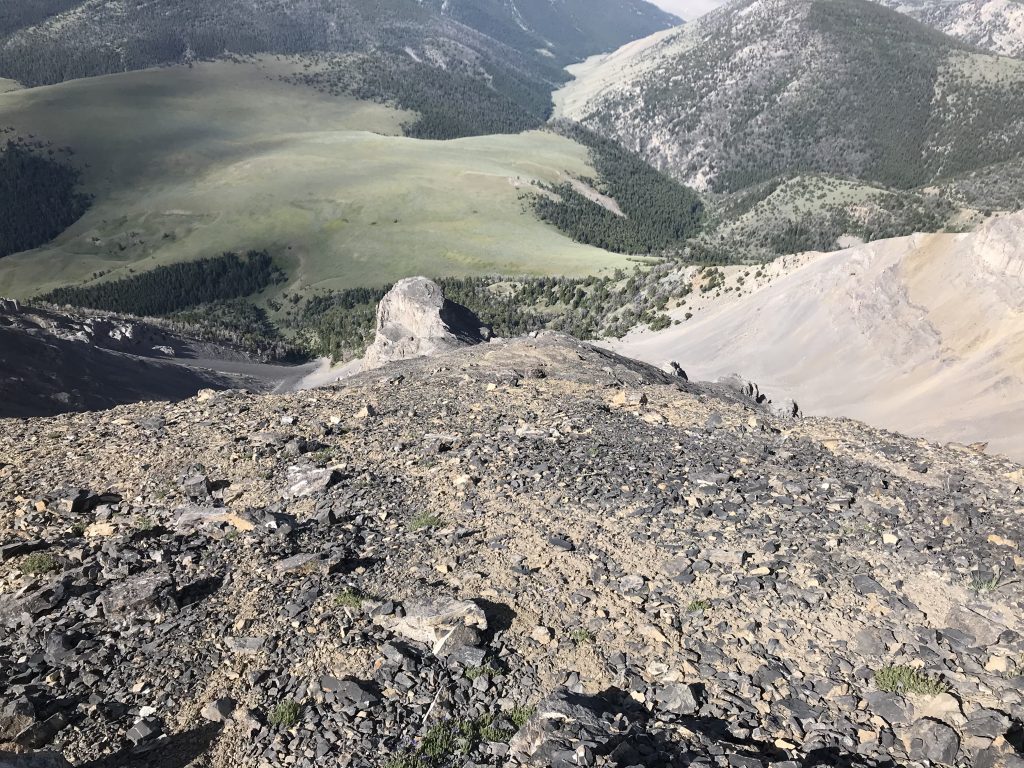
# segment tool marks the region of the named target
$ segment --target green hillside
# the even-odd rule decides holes
[[[47,246],[0,259],[0,295],[29,296],[66,284],[115,279],[163,264],[252,250],[268,250],[289,275],[289,283],[276,289],[285,292],[317,287],[334,289],[383,284],[409,274],[452,275],[515,274],[586,275],[626,264],[625,257],[575,243],[536,218],[522,198],[539,184],[558,184],[571,175],[593,176],[587,148],[550,132],[475,137],[442,143],[401,137],[401,125],[414,116],[379,104],[328,95],[281,81],[296,70],[289,61],[269,60],[249,63],[210,63],[101,77],[0,95],[0,123],[23,135],[44,136],[58,146],[72,146],[85,191],[95,198],[85,215]]]

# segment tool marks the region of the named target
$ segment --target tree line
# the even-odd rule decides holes
[[[546,329],[563,331],[581,339],[623,335],[642,322],[661,329],[671,322],[665,311],[670,300],[684,298],[690,291],[690,284],[679,277],[675,263],[666,262],[644,269],[637,268],[631,274],[619,269],[613,275],[578,278],[554,277],[435,277],[447,298],[470,309],[500,337],[512,337]],[[376,306],[391,286],[379,286],[318,294],[304,300],[295,296],[296,310],[282,322],[308,354],[346,360],[360,356],[374,337]]]
[[[545,188],[547,193],[532,197],[533,208],[537,215],[576,241],[620,253],[657,253],[678,245],[700,232],[704,219],[704,205],[696,192],[655,169],[641,157],[612,140],[604,138],[575,123],[560,120],[552,126],[559,133],[587,147],[598,178],[581,180],[616,201],[623,215],[619,215],[586,197],[569,182]]]
[[[58,305],[67,305],[141,316],[162,316],[215,301],[250,296],[286,278],[266,251],[249,251],[244,257],[229,251],[218,257],[168,265],[117,280],[86,286],[62,287],[40,297],[44,301]]]
[[[19,140],[9,139],[0,149],[0,257],[38,247],[50,241],[81,217],[91,205],[91,197],[80,190],[80,174],[73,166],[59,158],[53,150],[46,153]]]

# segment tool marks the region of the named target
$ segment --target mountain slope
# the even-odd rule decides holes
[[[1024,459],[1024,415],[1020,394],[1024,381],[1024,268],[1019,246],[1024,230],[1024,213],[993,219],[974,233],[920,235],[883,241],[813,258],[810,262],[766,284],[757,276],[735,283],[744,270],[733,268],[720,298],[712,299],[689,320],[662,332],[635,334],[612,347],[627,354],[658,363],[674,359],[695,377],[709,379],[739,371],[765,386],[769,392],[795,398],[807,413],[847,416],[896,430],[963,442],[990,441],[992,450]]]
[[[560,113],[641,151],[651,162],[693,185],[718,191],[734,191],[772,178],[803,172],[824,172],[902,188],[917,187],[1024,153],[1024,70],[1019,61],[976,53],[926,26],[866,0],[738,0],[685,27],[627,46],[598,64],[580,70],[578,79],[556,96]]]
[[[268,249],[290,276],[289,292],[318,288],[336,289],[378,285],[411,275],[588,274],[626,264],[624,257],[574,243],[524,209],[520,197],[538,184],[559,184],[571,176],[595,176],[586,147],[548,132],[476,137],[444,142],[420,141],[399,135],[410,113],[282,82],[282,78],[303,67],[271,58],[266,61],[238,63],[224,61],[98,77],[0,95],[0,125],[12,125],[20,136],[45,136],[59,146],[74,146],[85,190],[94,197],[91,209],[51,244],[0,259],[0,294],[28,298],[60,285],[103,277],[110,280],[165,264],[236,251]]]
[[[68,314],[36,306],[22,306],[0,299],[0,418],[46,416],[72,411],[94,411],[143,400],[183,400],[194,396],[202,389],[246,388],[252,391],[268,391],[300,379],[312,369],[311,365],[292,367],[259,363],[238,348],[199,340],[137,318],[97,314]]]
[[[1024,55],[1024,6],[1014,0],[909,0],[880,0],[883,5],[910,16],[961,41],[993,53],[1017,57]]]
[[[842,420],[779,420],[741,394],[692,383],[556,335],[544,334],[396,364],[334,388],[285,396],[214,395],[173,405],[137,404],[102,413],[0,423],[0,569],[5,711],[0,738],[58,750],[77,765],[165,768],[450,767],[763,768],[769,766],[880,768],[898,765],[1019,765],[1024,616],[1020,466],[992,457],[929,444]]]
[[[364,53],[389,63],[414,61],[425,66],[442,66],[484,74],[496,90],[512,97],[517,89],[546,89],[563,79],[561,65],[678,23],[678,19],[641,0],[562,0],[554,4],[545,0],[400,0],[384,3],[373,0],[305,0],[285,4],[270,0],[226,0],[213,4],[199,0],[175,0],[169,3],[142,3],[135,0],[56,0],[39,6],[5,9],[0,16],[0,74],[31,86],[70,79],[232,54]]]

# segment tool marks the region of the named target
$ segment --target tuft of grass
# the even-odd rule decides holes
[[[473,681],[482,676],[492,676],[498,674],[499,670],[489,664],[484,664],[486,665],[475,667],[468,667],[464,673],[465,677]]]
[[[85,536],[86,526],[81,523],[75,523],[71,525],[69,530],[71,535],[77,538],[81,538]]]
[[[55,556],[51,554],[43,552],[39,552],[28,555],[21,563],[20,566],[21,573],[26,576],[34,576],[54,572],[59,570],[59,564]]]
[[[988,579],[983,579],[979,577],[975,577],[971,583],[972,590],[978,594],[989,594],[998,590],[1002,585],[1002,578],[1000,574],[996,574]]]
[[[535,714],[535,708],[520,705],[516,705],[509,713],[509,720],[518,728],[522,728],[525,723]]]
[[[947,692],[950,686],[943,681],[929,676],[917,669],[903,665],[887,666],[877,671],[874,677],[876,686],[883,691],[902,694],[907,693],[932,696]]]
[[[585,628],[579,628],[569,632],[569,638],[577,645],[581,645],[595,642],[596,637],[592,632]]]
[[[354,587],[350,587],[336,594],[334,598],[335,605],[339,607],[356,609],[360,608],[363,601],[371,598],[360,589]]]
[[[422,513],[417,515],[410,521],[409,526],[410,530],[417,531],[439,527],[442,521],[439,516],[428,513]]]
[[[295,700],[287,699],[278,703],[269,715],[268,719],[271,725],[289,728],[293,726],[297,723],[301,707]]]
[[[687,606],[685,611],[689,613],[702,612],[710,609],[711,605],[710,601],[703,599],[693,599]]]

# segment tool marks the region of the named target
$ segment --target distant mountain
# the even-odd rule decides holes
[[[802,173],[825,173],[900,188],[918,188],[1024,154],[1024,65],[1019,60],[984,54],[903,15],[866,0],[738,0],[684,27],[625,47],[597,65],[580,69],[578,79],[558,95],[560,113],[641,152],[655,165],[696,186],[718,192],[731,192],[772,179]]]
[[[879,0],[883,5],[908,15],[953,37],[987,51],[1017,57],[1024,56],[1024,6],[1016,0],[906,0]]]
[[[90,0],[46,0],[40,3],[6,5],[0,12],[0,75],[33,86],[172,63],[184,63],[227,56],[268,53],[306,56],[303,82],[332,93],[347,92],[363,98],[391,102],[420,115],[409,135],[438,139],[494,133],[515,133],[541,125],[551,113],[551,91],[567,80],[564,65],[679,23],[679,19],[642,0],[394,0],[300,0],[284,3],[273,0],[171,0],[155,3]]]
[[[654,31],[679,24],[680,19],[645,0],[427,0],[438,12],[521,50],[535,50],[566,63],[600,52],[614,49],[629,41],[644,37]]]
[[[385,3],[374,0],[299,0],[283,3],[267,0],[171,0],[159,3],[97,0],[46,0],[30,3],[8,3],[0,11],[0,74],[31,85],[226,54],[332,52],[411,49],[416,54],[435,46],[456,45],[485,58],[497,60],[533,76],[557,79],[561,65],[680,23],[679,19],[642,0],[403,0]]]

